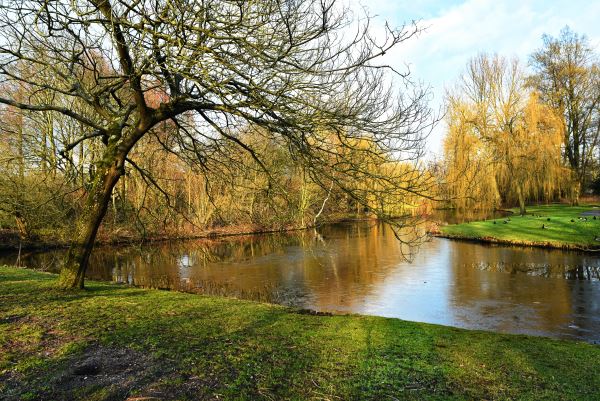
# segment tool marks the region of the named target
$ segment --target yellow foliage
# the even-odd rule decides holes
[[[450,102],[448,113],[448,134],[444,141],[444,153],[447,166],[447,180],[448,196],[454,206],[460,210],[476,208],[492,208],[498,206],[499,196],[492,163],[489,162],[490,156],[484,142],[474,131],[469,123],[473,118],[475,113],[465,104],[455,99]]]
[[[561,148],[564,135],[561,117],[550,107],[540,102],[538,93],[526,91],[523,77],[516,61],[509,63],[501,57],[481,56],[471,61],[468,71],[456,93],[448,95],[448,132],[444,145],[449,197],[452,204],[458,208],[495,208],[502,201],[511,204],[518,204],[524,213],[526,201],[549,201],[560,195],[571,183],[570,170],[564,166],[561,157]]]

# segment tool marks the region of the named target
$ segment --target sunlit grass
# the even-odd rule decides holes
[[[55,276],[21,269],[0,266],[0,393],[10,399],[123,399],[129,396],[153,396],[162,399],[461,399],[600,399],[600,347],[587,344],[524,336],[498,334],[368,316],[318,316],[300,313],[287,307],[232,299],[136,288],[108,283],[89,282],[86,291],[63,292],[53,288]],[[98,380],[115,372],[101,370],[100,375],[80,377],[76,388],[68,388],[75,365],[99,350],[126,351],[133,355],[127,363],[138,363],[128,376],[123,374],[108,384],[99,385]]]
[[[595,209],[591,206],[583,206],[573,207],[566,205],[548,205],[544,206],[527,207],[527,215],[522,216],[518,214],[518,209],[513,209],[514,215],[509,217],[445,226],[441,228],[442,234],[447,236],[478,239],[489,239],[515,243],[588,248],[600,248],[600,242],[595,239],[600,237],[600,215],[594,220],[594,216],[585,216],[588,220],[580,219],[581,213]]]

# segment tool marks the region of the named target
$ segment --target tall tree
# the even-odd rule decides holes
[[[536,72],[531,78],[531,83],[538,91],[543,101],[555,108],[564,118],[564,157],[576,174],[580,187],[585,188],[589,182],[590,169],[598,143],[600,132],[599,118],[600,108],[600,72],[597,57],[587,38],[572,31],[569,27],[565,27],[556,38],[549,35],[543,35],[543,46],[531,55],[531,64]]]
[[[445,185],[447,186],[446,197],[454,207],[461,211],[475,209],[496,209],[500,203],[500,196],[496,181],[493,157],[484,140],[478,135],[478,131],[473,128],[472,120],[474,121],[472,105],[459,98],[448,95],[446,119],[448,126],[448,131],[444,139],[444,160],[446,168],[443,173]]]
[[[552,110],[540,103],[537,94],[526,89],[524,75],[516,59],[510,61],[500,56],[480,55],[470,61],[460,83],[454,91],[448,95],[449,111],[449,131],[445,146],[446,158],[449,165],[448,171],[455,197],[475,195],[479,202],[483,201],[493,207],[498,193],[505,202],[517,202],[522,214],[526,212],[525,201],[541,194],[553,195],[564,172],[560,158],[561,128]],[[495,182],[490,183],[490,173]]]
[[[362,204],[368,202],[363,192],[343,183],[368,176],[378,182],[377,189],[398,198],[420,192],[410,181],[405,187],[394,175],[373,174],[343,155],[361,152],[373,160],[414,159],[421,154],[423,132],[431,123],[425,92],[407,82],[411,90],[398,94],[385,77],[390,69],[374,60],[416,33],[417,28],[386,29],[379,41],[369,30],[370,19],[354,19],[351,13],[333,1],[319,0],[279,1],[163,0],[0,0],[0,77],[2,85],[19,88],[26,87],[39,95],[22,99],[1,95],[0,103],[35,112],[55,112],[81,124],[81,132],[61,150],[64,155],[86,141],[101,141],[102,147],[92,156],[86,202],[60,275],[62,287],[83,287],[84,276],[98,229],[106,213],[114,188],[125,172],[126,165],[137,168],[129,156],[139,141],[167,122],[174,125],[176,139],[160,143],[173,154],[193,154],[200,165],[209,169],[215,154],[223,155],[232,144],[247,152],[268,173],[251,144],[245,143],[239,132],[247,126],[261,127],[306,167],[309,175],[325,188],[335,185]],[[323,131],[334,133],[335,141],[323,140]],[[359,148],[357,138],[373,144]]]

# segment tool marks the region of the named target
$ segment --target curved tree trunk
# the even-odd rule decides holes
[[[72,243],[61,270],[59,278],[59,286],[66,289],[73,288],[83,288],[85,274],[99,227],[107,211],[113,189],[124,172],[123,167],[124,157],[122,161],[117,156],[113,156],[109,167],[97,172],[86,201],[86,205]]]

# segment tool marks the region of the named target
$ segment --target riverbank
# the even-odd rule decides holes
[[[558,205],[554,204],[527,208],[527,214],[523,216],[518,214],[518,209],[513,209],[514,215],[507,217],[452,225],[442,226],[435,235],[441,237],[491,243],[587,251],[600,251],[600,217],[588,212],[597,210],[600,214],[600,209],[591,205],[585,206],[578,206]],[[588,215],[584,215],[587,211]]]
[[[101,229],[95,243],[98,246],[126,245],[185,240],[209,239],[239,236],[243,236],[278,233],[298,231],[308,229],[305,227],[301,228],[295,227],[287,227],[275,228],[256,225],[240,225],[236,226],[228,226],[190,233],[173,232],[171,233],[155,234],[146,237],[142,237],[138,234],[124,230],[119,230],[106,232]],[[38,235],[26,240],[20,240],[18,233],[16,231],[0,230],[0,251],[30,250],[39,251],[64,248],[70,247],[70,240],[67,238],[62,238],[54,233],[47,235]]]
[[[534,337],[499,334],[360,315],[336,316],[316,315],[280,306],[232,299],[146,289],[88,281],[86,291],[62,292],[53,287],[56,275],[0,266],[0,392],[10,400],[60,399],[113,400],[145,396],[163,400],[180,399],[367,399],[600,399],[600,347],[589,344]]]
[[[104,226],[100,228],[95,244],[99,246],[128,245],[173,241],[210,239],[267,234],[301,231],[315,228],[317,226],[309,225],[302,227],[294,226],[268,227],[255,224],[244,224],[242,225],[234,225],[189,232],[171,232],[157,233],[143,237],[139,233],[123,229],[107,230]],[[37,234],[28,239],[21,240],[17,231],[13,230],[0,229],[0,251],[16,251],[21,250],[42,251],[69,247],[71,239],[66,237],[64,233],[59,235],[55,232],[44,234]],[[375,221],[376,217],[339,217],[319,224],[332,224],[357,221]]]

